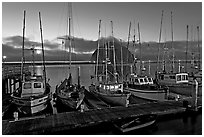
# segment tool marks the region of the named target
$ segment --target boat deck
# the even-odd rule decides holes
[[[14,121],[3,121],[2,124],[2,134],[50,134],[63,131],[67,131],[72,129],[90,126],[95,125],[106,122],[110,122],[119,119],[135,116],[147,114],[156,114],[161,115],[172,114],[181,113],[185,111],[187,109],[183,107],[183,102],[179,101],[165,101],[161,102],[150,102],[142,104],[137,104],[131,105],[127,107],[115,107],[99,109],[90,110],[82,112],[76,111],[78,112],[72,112],[60,113],[48,116],[44,118],[40,118],[24,120]]]

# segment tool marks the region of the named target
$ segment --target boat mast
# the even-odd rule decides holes
[[[137,47],[135,45],[135,36],[136,38],[135,29],[135,19],[134,22],[134,30],[133,43],[133,48]],[[133,52],[134,54],[133,53],[134,57],[134,62],[133,60],[134,64],[133,67],[134,65],[134,72],[135,70],[135,60],[136,62],[135,57],[136,59],[135,55],[135,51]]]
[[[33,75],[35,75],[35,64],[34,53],[35,51],[34,46],[33,44],[31,49],[32,51],[33,65],[32,63],[33,67]]]
[[[129,45],[130,33],[131,27],[131,23],[130,21],[129,27],[128,38],[127,51],[127,56],[126,54],[127,58],[127,66],[129,61],[129,56],[128,51]],[[127,71],[129,69],[126,69],[126,73]],[[128,67],[129,66],[125,67],[128,68]]]
[[[116,67],[116,59],[115,50],[114,41],[113,28],[113,23],[111,20],[111,30],[113,42],[113,54],[114,68],[114,77],[116,83],[117,81],[117,79],[116,76],[117,78],[116,74],[117,76]]]
[[[98,78],[98,70],[99,60],[100,46],[100,37],[101,29],[100,31],[101,27],[101,20],[99,20],[99,28],[98,37],[97,50],[97,58],[96,71],[96,82]]]
[[[45,86],[46,84],[46,76],[45,63],[44,50],[43,41],[42,28],[41,19],[41,15],[39,11],[39,17],[40,25],[41,39],[42,48],[43,58],[43,66],[44,70],[43,68],[43,73],[45,80]]]
[[[25,28],[25,18],[26,12],[24,9],[24,13],[23,24],[23,37],[22,50],[22,57],[21,70],[21,80],[23,80],[23,70],[25,61],[24,52],[24,42]]]
[[[172,53],[173,54],[172,59],[173,57],[172,62],[172,72],[174,72],[175,66],[175,52],[174,54],[175,50],[174,52],[173,39],[173,19],[172,15],[173,17],[172,12],[171,10],[171,39],[172,37],[171,41]]]
[[[165,53],[167,53],[166,49],[167,51],[166,42],[166,28],[165,31],[165,36],[163,46],[163,72],[165,72],[166,66]]]
[[[122,47],[122,43],[121,46],[121,71],[122,83],[123,81],[123,56]]]
[[[69,17],[68,22],[69,20],[69,37],[68,35],[69,39],[69,71],[71,77],[71,43],[72,45],[71,40],[71,23],[72,9],[72,4],[70,3],[68,3]]]
[[[140,36],[140,32],[139,21],[138,24],[138,35],[139,41],[140,53],[140,76],[141,74],[141,69],[142,65],[141,52],[141,45]]]
[[[199,65],[201,65],[201,61],[200,58],[201,60],[200,56],[200,52],[199,39],[199,26],[197,26],[198,40],[198,54],[199,52],[198,61],[198,69],[201,70],[201,66]]]
[[[186,47],[186,55],[185,60],[186,58],[185,65],[185,72],[187,72],[187,57],[188,53],[187,55],[188,49],[188,24],[187,26],[187,34]]]
[[[105,75],[106,81],[105,82],[107,85],[108,79],[108,69],[107,71],[108,67],[108,63],[107,65],[108,61],[107,63],[108,59],[108,53],[107,48],[108,44],[106,43],[106,39],[105,42]],[[105,25],[105,39],[106,37],[106,23]]]
[[[162,11],[161,21],[160,30],[159,38],[159,42],[158,45],[159,43],[158,47],[158,51],[157,64],[157,73],[159,71],[160,61],[159,63],[160,59],[160,46],[161,38],[162,28],[163,14],[163,9]]]

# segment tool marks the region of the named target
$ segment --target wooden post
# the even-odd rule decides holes
[[[10,93],[12,94],[14,90],[14,79],[12,78],[10,79],[11,83],[10,81],[11,85]]]
[[[2,79],[2,94],[3,96],[6,92],[6,84],[5,80]]]
[[[16,84],[17,82],[14,77],[13,85],[14,87],[13,88],[14,90],[13,91],[17,90],[16,89]]]
[[[7,93],[9,94],[11,90],[11,79],[8,78],[8,92]]]
[[[197,108],[197,103],[198,97],[197,99],[198,91],[198,83],[196,79],[197,78],[194,78],[192,86],[192,106],[194,110],[194,111],[198,111]]]

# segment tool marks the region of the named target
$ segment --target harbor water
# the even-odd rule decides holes
[[[177,115],[179,116],[174,115],[161,118],[157,120],[156,124],[141,130],[133,131],[126,134],[136,134],[141,135],[145,134],[150,135],[177,135],[182,134],[201,135],[202,133],[202,112],[200,111],[194,114],[182,115]],[[56,85],[60,84],[64,79],[65,78],[67,78],[70,70],[68,65],[47,65],[46,68],[47,78],[49,79],[49,83],[51,86],[51,90],[54,94]],[[92,78],[91,80],[91,75],[94,75],[94,65],[92,64],[75,65],[77,64],[73,65],[72,64],[71,71],[73,79],[73,83],[77,83],[77,68],[80,67],[80,81],[81,85],[85,87],[88,91],[88,86],[93,82],[94,82]],[[72,131],[60,133],[55,133],[58,134],[84,134],[107,135],[122,134],[114,128],[111,123],[105,123],[97,126],[85,128],[80,129],[76,131]],[[67,108],[67,110],[60,106],[60,104],[56,105],[56,103],[52,100],[45,111],[42,112],[31,117],[39,117],[42,115],[50,115],[58,113],[62,113],[66,111],[70,111]],[[13,113],[16,109],[15,106],[12,106],[2,119],[12,119]],[[154,76],[155,69],[154,65],[151,65],[151,69],[148,69],[148,64],[146,65],[147,73],[149,73],[148,70],[150,70],[150,75]],[[36,66],[36,73],[38,74],[42,74],[42,71],[43,67],[41,66]],[[18,114],[22,117],[23,117],[23,114]],[[107,124],[108,126],[110,128],[107,128]]]

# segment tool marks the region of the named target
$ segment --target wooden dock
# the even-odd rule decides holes
[[[3,121],[2,124],[2,135],[11,134],[17,135],[22,134],[51,134],[53,133],[66,131],[77,128],[86,127],[103,123],[134,116],[148,114],[156,114],[160,115],[173,114],[180,113],[184,112],[187,109],[183,107],[183,103],[179,101],[165,101],[163,102],[150,102],[142,104],[137,104],[126,107],[117,107],[98,109],[91,110],[83,112],[71,112],[61,113],[53,115],[48,116],[44,118],[40,118],[24,120],[12,121]]]

